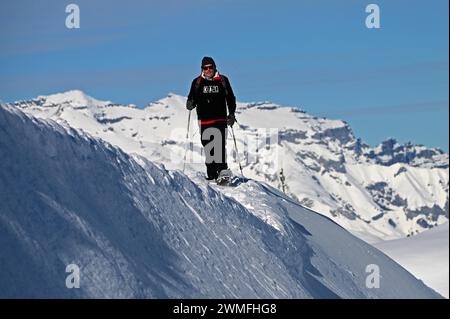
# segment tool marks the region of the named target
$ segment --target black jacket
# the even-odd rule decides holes
[[[234,114],[236,109],[236,99],[235,97],[229,81],[227,77],[223,75],[220,75],[212,80],[208,80],[204,78],[200,78],[200,82],[198,84],[198,77],[192,81],[191,88],[187,99],[192,101],[196,107],[198,119],[204,121],[204,120],[227,119],[227,104],[228,106],[228,114]]]

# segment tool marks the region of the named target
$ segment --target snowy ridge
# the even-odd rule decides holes
[[[59,105],[64,103],[68,103],[74,106],[104,106],[112,103],[109,101],[100,101],[91,97],[87,95],[83,92],[79,90],[72,90],[62,93],[60,93],[47,96],[40,96],[36,99],[44,102],[41,106],[48,106]]]
[[[105,142],[51,121],[37,120],[10,106],[2,105],[0,109],[0,195],[0,243],[3,250],[0,256],[0,297],[70,298],[74,297],[151,298],[241,297],[252,298],[439,298],[437,294],[380,252],[352,235],[327,218],[308,210],[267,184],[250,180],[237,186],[235,190],[248,199],[242,204],[194,175],[191,179],[177,171],[168,171],[161,165],[156,165],[139,155],[131,156]],[[81,289],[66,289],[65,284],[67,264],[77,264],[81,271]],[[366,267],[375,263],[383,270],[379,289],[366,288]],[[278,230],[256,210],[263,210],[283,227]],[[246,208],[244,204],[256,196],[262,197],[257,208]]]
[[[242,159],[250,159],[242,162],[247,177],[267,182],[272,186],[281,189],[279,175],[281,167],[286,175],[286,193],[306,206],[329,217],[358,236],[370,242],[376,242],[382,239],[394,239],[416,234],[448,221],[448,155],[440,150],[409,144],[401,145],[391,138],[373,149],[354,136],[352,130],[345,121],[314,117],[295,107],[285,107],[269,102],[254,102],[250,103],[238,103],[237,116],[239,123],[234,130]],[[98,106],[84,109],[70,103],[61,104],[60,108],[42,106],[32,101],[15,102],[15,106],[36,117],[52,119],[105,140],[131,154],[135,153],[155,162],[163,163],[170,169],[181,169],[182,163],[172,161],[175,153],[180,160],[184,156],[187,113],[185,106],[185,97],[172,93],[142,109],[112,104],[107,107]],[[277,128],[278,143],[268,149],[261,147],[256,155],[248,153],[250,143],[258,138],[260,129]],[[193,143],[192,157],[199,157],[202,150],[197,126],[192,118],[190,139]],[[233,147],[228,147],[230,168],[235,172],[239,171],[234,156]],[[204,171],[203,163],[187,165],[189,169],[199,172]],[[63,93],[70,97],[72,93]]]

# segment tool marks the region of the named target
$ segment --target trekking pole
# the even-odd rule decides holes
[[[234,131],[233,126],[231,126],[232,138],[233,136],[234,143],[236,154],[237,159],[239,166],[242,178],[243,177],[244,177],[242,168],[241,163],[239,157],[239,155],[236,141]]]
[[[189,110],[188,120],[186,136],[186,143],[185,150],[184,161],[183,168],[182,172],[184,173],[186,164],[187,156],[188,147],[189,135],[190,120],[191,116],[191,110]]]

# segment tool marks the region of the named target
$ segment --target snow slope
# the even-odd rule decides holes
[[[391,138],[375,148],[371,148],[355,137],[345,121],[313,117],[296,107],[284,107],[268,102],[255,103],[238,103],[237,116],[239,124],[234,127],[245,175],[254,179],[266,182],[281,190],[279,175],[281,168],[286,176],[286,193],[306,206],[332,219],[361,238],[369,242],[406,237],[448,221],[448,186],[449,180],[448,155],[440,150],[409,144],[401,145]],[[139,154],[154,162],[163,163],[170,169],[181,169],[184,155],[187,113],[185,106],[186,97],[172,94],[141,109],[131,105],[119,105],[89,97],[81,91],[71,91],[64,93],[39,97],[33,100],[15,102],[15,106],[36,117],[53,119],[107,141],[130,154]],[[188,158],[191,162],[187,169],[203,173],[204,167],[198,129],[192,118],[190,139],[193,143]],[[234,155],[233,147],[228,147],[229,163],[233,171],[239,172]],[[265,143],[265,137],[278,137],[269,145]]]
[[[439,298],[437,294],[382,253],[352,235],[329,219],[305,208],[267,184],[251,180],[238,182],[234,189],[228,189],[224,192],[202,180],[200,174],[189,177],[177,171],[170,171],[139,156],[130,156],[112,145],[51,121],[37,120],[6,104],[0,106],[0,248],[0,297],[39,297],[162,298],[166,297],[329,298]],[[76,263],[81,269],[80,289],[65,288],[66,265]],[[366,288],[366,266],[374,263],[381,268],[380,288]],[[243,195],[242,204],[225,193],[234,192]],[[253,208],[251,199],[258,196],[261,200]]]
[[[424,281],[424,283],[433,288],[448,299],[449,297],[449,223],[446,223],[430,230],[422,233],[410,238],[401,239],[376,243],[375,246],[392,258],[406,269],[412,273],[418,278]]]

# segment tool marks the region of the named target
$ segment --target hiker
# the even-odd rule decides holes
[[[235,122],[236,99],[229,81],[227,77],[219,73],[212,57],[203,57],[201,64],[201,74],[193,80],[186,104],[187,110],[197,109],[197,113],[201,136],[201,142],[205,151],[205,162],[207,170],[207,180],[218,180],[225,176],[231,178],[231,172],[228,168],[226,160],[226,147],[227,125],[232,126]],[[227,113],[227,105],[228,107],[228,116]]]

